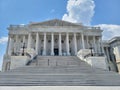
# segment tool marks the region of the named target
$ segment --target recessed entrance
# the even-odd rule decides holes
[[[54,55],[56,55],[57,57],[59,50],[58,48],[54,48]]]

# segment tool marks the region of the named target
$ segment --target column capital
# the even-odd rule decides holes
[[[61,34],[61,32],[58,33]]]
[[[46,35],[46,32],[44,32],[44,35]]]

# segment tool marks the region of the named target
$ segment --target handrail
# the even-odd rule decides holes
[[[84,56],[84,58],[86,58],[92,55],[90,53]]]
[[[34,57],[29,60],[26,64],[26,65],[30,65],[30,63],[34,61],[34,59],[35,61],[38,55],[35,55]]]
[[[31,55],[30,54],[26,52],[26,54],[30,59],[31,57]]]
[[[94,53],[92,54],[90,53],[84,56],[84,58],[86,58],[90,56],[92,57],[95,56],[104,56],[104,53]]]

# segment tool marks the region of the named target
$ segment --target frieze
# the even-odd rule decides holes
[[[29,32],[25,30],[17,31],[19,30],[13,30],[9,31],[9,34],[28,34]]]
[[[30,32],[35,32],[33,33],[38,32],[64,32],[62,33],[66,32],[75,33],[73,32],[78,33],[83,33],[85,35],[90,35],[91,37],[91,35],[95,36],[93,35],[97,36],[101,36],[101,34],[102,30],[98,27],[81,27],[83,28],[79,27],[67,26],[62,27],[60,26],[41,26],[37,27],[25,26],[15,26],[13,27],[12,25],[12,28],[9,28],[9,33],[12,34],[28,34]]]

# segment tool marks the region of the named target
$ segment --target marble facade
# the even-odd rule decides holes
[[[72,23],[56,19],[51,20],[42,22],[32,22],[26,25],[11,25],[8,27],[9,33],[9,35],[7,47],[5,57],[4,55],[3,65],[4,71],[8,62],[11,63],[11,59],[8,59],[13,57],[11,56],[15,56],[16,59],[17,57],[18,56],[28,56],[28,54],[32,57],[36,56],[34,55],[45,56],[77,56],[77,53],[81,50],[86,50],[84,49],[90,50],[90,47],[95,55],[96,54],[104,53],[104,51],[102,45],[102,29],[101,31],[100,27],[92,27],[84,26],[81,24],[76,23]],[[24,60],[24,63],[27,62],[27,58],[25,62]],[[9,68],[10,70],[10,64],[7,69]]]
[[[32,49],[36,51],[34,52],[39,55],[60,55],[58,56],[65,55],[76,55],[79,50],[82,49],[88,49],[91,47],[93,47],[95,53],[101,52],[100,49],[101,32],[103,31],[98,27],[85,27],[81,25],[78,25],[74,26],[74,24],[70,26],[66,25],[67,26],[59,26],[60,21],[58,20],[52,20],[53,26],[44,26],[40,24],[42,23],[32,23],[28,25],[24,25],[12,26],[9,27],[10,32],[9,33],[9,37],[7,51],[6,53],[9,55],[22,55],[22,50],[24,45],[25,47],[25,51]],[[59,25],[54,25],[57,23]],[[62,20],[61,23],[64,23]],[[48,23],[47,21],[46,23]]]

